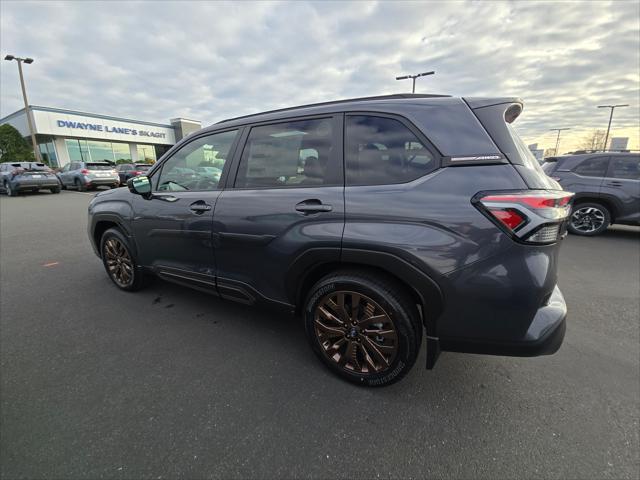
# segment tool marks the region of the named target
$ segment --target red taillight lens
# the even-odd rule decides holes
[[[84,175],[85,175],[89,174],[89,170],[85,169],[81,169],[80,173]]]
[[[520,192],[491,193],[479,196],[474,201],[481,211],[505,228],[513,237],[528,243],[553,243],[564,233],[561,227],[570,214],[570,202],[574,193],[559,191],[549,191],[545,190],[535,191],[529,190]]]
[[[514,209],[501,209],[491,208],[487,210],[489,210],[493,215],[496,218],[503,224],[511,230],[515,230],[519,227],[526,223],[526,219]]]
[[[25,170],[22,168],[17,168],[13,170],[12,173],[13,176],[19,175],[23,173],[24,173]]]
[[[143,172],[138,171],[134,171],[133,170],[132,175],[136,176],[141,174]]]

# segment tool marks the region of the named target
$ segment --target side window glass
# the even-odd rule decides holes
[[[612,175],[614,178],[627,179],[640,180],[640,156],[636,157],[632,157],[620,158],[612,157]]]
[[[405,183],[416,179],[432,171],[436,165],[433,155],[405,125],[394,119],[373,116],[359,115],[347,116],[345,136],[346,185],[371,185]]]
[[[329,184],[329,173],[327,167],[332,151],[332,118],[295,121],[252,128],[244,147],[235,185],[239,188],[274,188],[298,186],[316,186]]]
[[[156,186],[157,191],[216,190],[226,161],[232,145],[237,134],[236,130],[200,137],[185,145],[167,160],[163,163]]]
[[[573,172],[581,176],[604,177],[606,173],[608,165],[608,157],[604,156],[594,157],[588,158],[582,161],[579,165],[574,168]]]

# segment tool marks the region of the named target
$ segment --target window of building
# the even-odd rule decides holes
[[[332,142],[332,119],[316,119],[289,122],[252,128],[243,151],[235,186],[242,188],[275,188],[297,186],[322,185],[327,183],[327,170]]]
[[[217,189],[223,167],[235,138],[237,134],[237,130],[199,137],[185,145],[171,156],[163,165],[156,187],[158,191],[213,190]]]
[[[581,162],[578,166],[573,169],[574,173],[583,176],[604,177],[608,166],[609,158],[605,156],[594,157],[588,158]]]
[[[156,159],[156,154],[154,145],[137,145],[138,163],[155,163]]]
[[[54,145],[52,141],[49,141],[38,144],[40,152],[42,158],[45,163],[52,167],[58,167],[59,165]]]
[[[106,142],[89,140],[87,142],[89,149],[91,161],[103,161],[114,162],[113,150],[110,142]]]
[[[404,183],[414,180],[432,171],[435,167],[435,160],[432,154],[408,128],[398,120],[382,117],[359,115],[347,116],[346,123],[345,157],[346,163],[346,179],[347,185],[370,185]]]
[[[116,164],[123,163],[132,163],[132,158],[129,144],[113,142],[111,144],[113,152],[114,160]]]
[[[625,179],[640,180],[640,156],[632,156],[628,157],[612,157],[612,177],[616,178]]]

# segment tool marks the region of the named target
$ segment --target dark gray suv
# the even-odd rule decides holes
[[[558,255],[573,197],[545,174],[511,127],[523,108],[519,98],[455,98],[447,96],[393,95],[302,106],[223,121],[179,141],[146,175],[129,179],[127,188],[98,193],[89,206],[89,237],[111,280],[122,290],[139,290],[148,274],[246,304],[268,304],[302,316],[311,347],[329,368],[350,381],[372,386],[389,384],[403,377],[414,364],[425,336],[427,369],[433,367],[441,351],[527,356],[553,354],[561,345],[565,330],[566,305],[557,283]],[[219,176],[205,174],[212,165],[222,170]]]
[[[595,153],[588,153],[546,158],[542,168],[545,172],[556,180],[567,190],[575,193],[573,211],[568,227],[569,232],[580,235],[591,236],[604,232],[610,224],[640,225],[640,154],[615,152]]]

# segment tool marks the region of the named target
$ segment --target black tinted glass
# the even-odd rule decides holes
[[[296,121],[252,128],[244,148],[235,186],[242,188],[270,188],[324,185],[328,183],[329,173],[327,167],[332,149],[332,119],[315,119],[311,120]]]
[[[579,165],[574,168],[574,173],[584,176],[604,177],[608,166],[608,157],[600,156],[602,157],[594,157],[588,158],[582,161]]]
[[[346,122],[346,141],[345,145],[346,163],[346,177],[347,185],[369,185],[402,183],[411,181],[420,177],[431,171],[435,168],[435,161],[433,155],[405,125],[395,119],[371,116],[348,116]]]
[[[640,155],[635,157],[618,158],[614,157],[612,159],[612,176],[616,178],[640,180]]]

